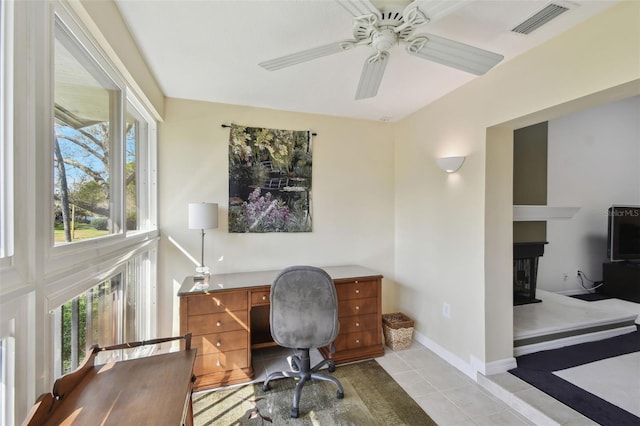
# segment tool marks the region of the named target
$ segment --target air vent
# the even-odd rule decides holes
[[[511,31],[522,34],[529,34],[563,13],[570,9],[566,7],[555,4],[550,4],[523,22],[512,29]]]

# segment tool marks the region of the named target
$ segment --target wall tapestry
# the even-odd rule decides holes
[[[296,232],[312,232],[311,202],[312,160],[311,141],[311,132],[248,127],[232,125],[230,129],[229,148],[229,232],[235,233]]]

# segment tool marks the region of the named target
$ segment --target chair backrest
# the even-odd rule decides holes
[[[271,288],[270,324],[272,337],[278,345],[290,348],[313,348],[325,346],[333,342],[339,331],[336,290],[333,281],[326,271],[316,267],[308,266],[292,266],[281,271],[274,281]]]

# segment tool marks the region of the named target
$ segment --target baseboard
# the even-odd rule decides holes
[[[515,359],[512,357],[507,359],[495,361],[486,364],[471,354],[469,364],[456,355],[441,346],[415,330],[413,334],[413,339],[420,343],[436,354],[444,360],[475,381],[478,381],[478,372],[484,375],[496,374],[507,371],[517,366]]]
[[[517,363],[515,357],[512,357],[487,363],[481,361],[473,356],[471,356],[471,363],[475,370],[483,375],[487,376],[506,372],[509,370],[517,367]]]
[[[629,326],[596,332],[562,338],[550,341],[537,343],[518,347],[514,347],[514,356],[516,357],[535,352],[563,347],[598,340],[600,340],[637,331],[637,327],[634,325],[629,325]]]

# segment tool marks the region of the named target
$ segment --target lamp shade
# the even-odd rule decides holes
[[[455,157],[443,157],[436,160],[438,166],[444,171],[448,173],[452,173],[456,171],[460,168],[466,158],[462,156],[457,156]]]
[[[188,225],[189,229],[212,229],[218,227],[218,203],[203,203],[189,203],[188,210]]]

